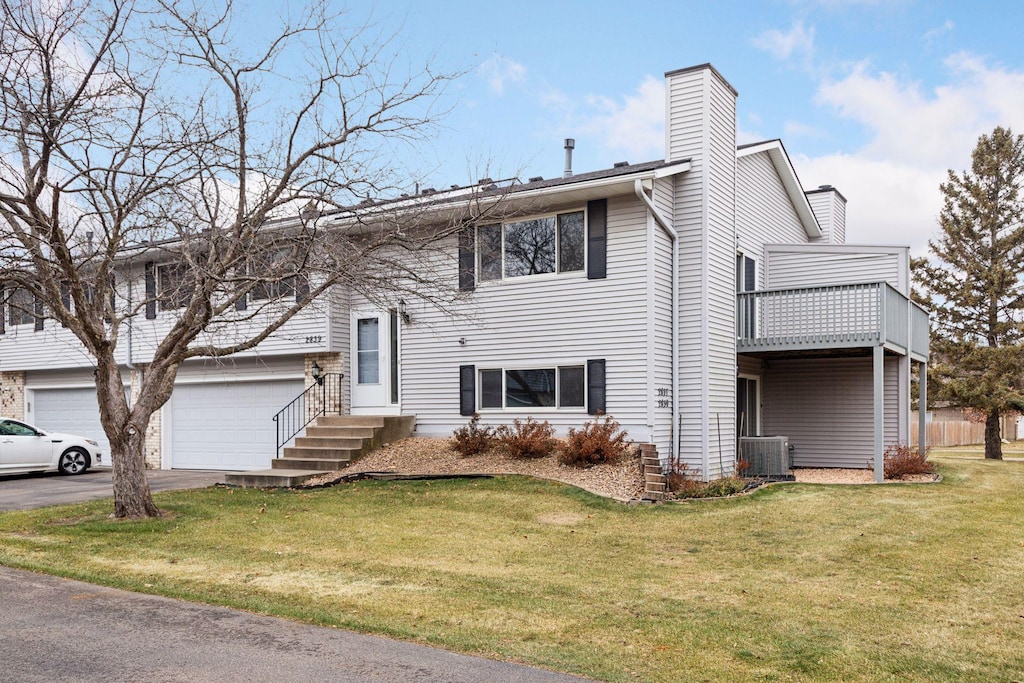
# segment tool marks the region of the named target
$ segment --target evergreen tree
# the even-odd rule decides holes
[[[915,276],[934,317],[933,343],[935,398],[960,407],[976,409],[985,416],[985,458],[1002,459],[1000,416],[1024,408],[1024,353],[1020,344],[1024,335],[1024,199],[1021,195],[1021,184],[1024,177],[1024,136],[1015,136],[1010,130],[998,127],[989,135],[981,136],[972,154],[971,170],[958,174],[950,169],[947,181],[940,186],[945,201],[939,219],[942,235],[929,243],[931,259],[916,263]]]

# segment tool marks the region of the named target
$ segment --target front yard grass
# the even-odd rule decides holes
[[[211,489],[157,495],[167,519],[125,523],[109,521],[110,501],[0,515],[0,563],[131,589],[224,605],[415,641],[471,654],[527,663],[612,681],[925,681],[1024,680],[1024,461],[996,462],[939,456],[942,484],[853,486],[778,485],[745,497],[650,507],[624,507],[565,486],[518,477],[425,482],[364,482],[308,492]]]

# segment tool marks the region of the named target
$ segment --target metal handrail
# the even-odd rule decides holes
[[[343,373],[328,373],[323,375],[280,411],[273,416],[277,434],[276,457],[281,457],[282,447],[320,416],[330,414],[343,415]]]

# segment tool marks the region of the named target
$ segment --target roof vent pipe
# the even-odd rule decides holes
[[[568,178],[573,175],[572,166],[572,153],[576,142],[571,137],[564,140],[565,156],[565,168],[563,176],[564,178]]]

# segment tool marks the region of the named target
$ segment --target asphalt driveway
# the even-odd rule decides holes
[[[437,682],[578,683],[584,679],[517,665],[466,656],[422,646],[250,614],[246,612],[133,593],[0,567],[0,681],[67,681],[106,683],[128,681],[210,683],[308,681],[375,683]]]
[[[83,475],[64,476],[54,473],[0,476],[0,511],[21,510],[55,505],[75,503],[113,497],[112,480],[112,469],[103,467],[89,470]],[[224,481],[225,472],[189,470],[150,470],[146,473],[152,491],[207,487]]]

